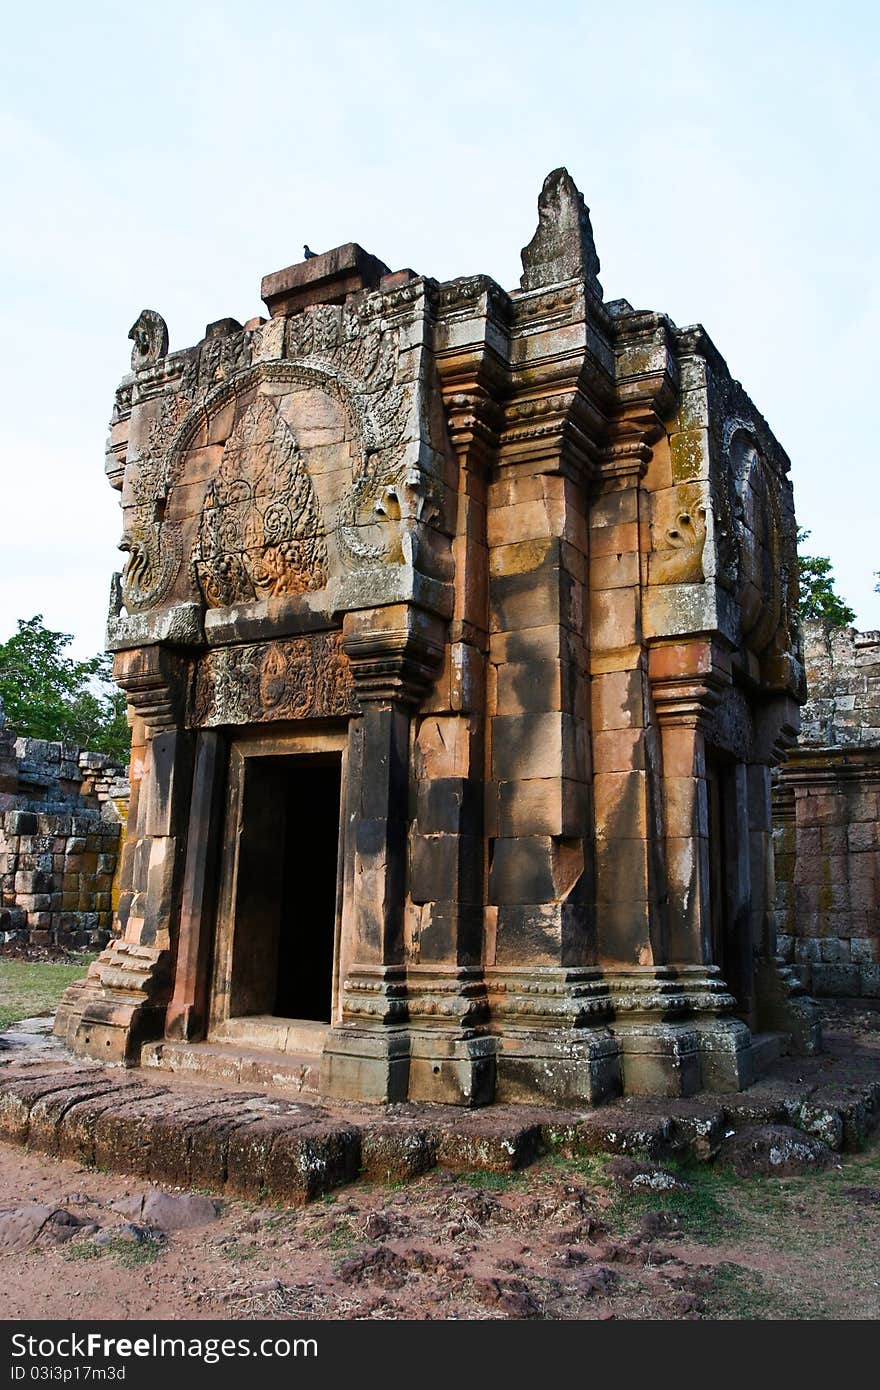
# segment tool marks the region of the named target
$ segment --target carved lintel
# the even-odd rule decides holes
[[[357,712],[358,706],[348,660],[342,649],[340,632],[310,634],[264,643],[218,648],[205,655],[197,664],[188,723],[195,727],[211,727],[293,719],[343,717]]]
[[[357,696],[360,701],[394,701],[416,704],[436,678],[442,663],[445,637],[443,625],[438,619],[410,605],[394,605],[386,608],[349,612],[344,619],[342,646],[350,661]]]

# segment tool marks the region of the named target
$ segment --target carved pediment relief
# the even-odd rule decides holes
[[[427,390],[416,355],[410,355],[404,381],[398,380],[402,334],[410,302],[387,306],[379,299],[351,308],[324,305],[254,330],[250,337],[253,361],[222,376],[209,388],[188,381],[155,395],[148,407],[160,420],[140,458],[129,455],[124,488],[129,490],[124,543],[129,555],[120,590],[128,612],[178,605],[216,609],[284,597],[331,592],[310,607],[344,607],[364,601],[386,602],[409,584],[407,569],[445,584],[452,564],[449,537],[453,521],[444,473],[447,464],[419,395]],[[146,408],[139,404],[132,429],[146,431]]]
[[[327,583],[328,565],[324,521],[316,490],[293,433],[270,396],[256,396],[239,418],[227,440],[218,474],[210,484],[205,497],[192,561],[200,591],[208,607],[220,607],[264,597],[274,597],[320,589]]]
[[[798,576],[794,514],[783,493],[786,485],[763,455],[754,434],[745,426],[733,421],[728,427],[727,457],[731,504],[738,541],[737,593],[743,642],[761,660],[765,672],[776,672],[780,659],[793,655],[799,663]],[[776,683],[779,673],[771,676]]]

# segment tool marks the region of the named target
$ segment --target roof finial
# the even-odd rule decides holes
[[[545,179],[538,202],[539,223],[534,237],[522,251],[523,273],[520,286],[526,290],[536,289],[575,278],[583,279],[592,293],[601,298],[603,293],[597,277],[600,265],[594,242],[589,213],[582,194],[565,168],[557,168]]]

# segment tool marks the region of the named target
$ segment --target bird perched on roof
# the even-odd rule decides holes
[[[318,253],[312,251],[306,243],[303,248],[304,259],[306,260],[311,259],[316,257]]]

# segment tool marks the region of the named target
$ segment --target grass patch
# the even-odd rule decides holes
[[[687,1186],[681,1190],[623,1190],[608,1170],[618,1155],[598,1153],[568,1157],[553,1154],[542,1166],[548,1178],[564,1170],[567,1175],[576,1176],[587,1186],[596,1190],[601,1220],[616,1234],[625,1235],[635,1231],[645,1213],[660,1211],[678,1217],[682,1231],[691,1238],[711,1246],[726,1238],[739,1223],[728,1197],[730,1180],[726,1171],[695,1163],[669,1159],[657,1164]]]
[[[339,1222],[329,1233],[327,1239],[328,1248],[333,1251],[347,1250],[357,1242],[357,1235],[347,1222]]]
[[[49,1014],[54,1012],[66,987],[85,975],[88,966],[95,956],[85,954],[73,962],[32,962],[0,957],[0,1031],[25,1018]]]
[[[165,1243],[150,1239],[141,1242],[115,1237],[102,1244],[97,1244],[92,1241],[71,1244],[63,1248],[61,1252],[64,1259],[74,1262],[91,1260],[109,1257],[117,1264],[126,1268],[136,1268],[152,1263],[164,1253]]]
[[[735,1320],[763,1320],[773,1316],[770,1307],[770,1301],[764,1279],[759,1272],[726,1261],[716,1267],[712,1275],[712,1283],[704,1299],[705,1310],[710,1316]]]
[[[253,1242],[232,1239],[224,1242],[216,1247],[223,1257],[235,1263],[251,1260],[261,1253],[259,1245]]]
[[[477,1190],[494,1191],[506,1191],[513,1185],[521,1180],[522,1174],[515,1172],[497,1172],[486,1170],[474,1170],[455,1174],[458,1180]]]
[[[704,1297],[704,1314],[718,1319],[750,1321],[761,1320],[776,1320],[795,1321],[825,1319],[836,1316],[826,1305],[822,1289],[802,1280],[793,1281],[776,1271],[765,1273],[730,1262],[718,1264],[712,1274],[711,1283]]]
[[[677,1190],[628,1194],[619,1196],[603,1214],[611,1229],[624,1233],[637,1226],[642,1216],[649,1211],[666,1213],[677,1218],[682,1231],[691,1238],[707,1245],[715,1244],[730,1236],[732,1227],[739,1224],[737,1218],[706,1184],[699,1183],[688,1190]]]

